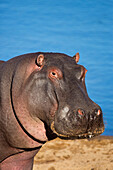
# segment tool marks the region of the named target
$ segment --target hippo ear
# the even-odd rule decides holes
[[[44,63],[44,56],[45,55],[42,54],[38,55],[38,56],[35,61],[36,65],[37,65],[39,70],[43,67]]]
[[[77,64],[78,62],[80,57],[79,53],[76,53],[73,57],[73,58],[76,62]]]

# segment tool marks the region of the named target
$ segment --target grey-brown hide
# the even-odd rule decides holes
[[[6,62],[1,61],[0,64],[0,162],[1,160],[0,167],[2,170],[6,170],[15,168],[28,170],[32,168],[33,160],[34,155],[38,152],[39,149],[45,142],[58,136],[65,139],[70,138],[70,139],[79,138],[86,138],[95,136],[101,134],[104,130],[101,108],[89,98],[86,90],[85,83],[85,79],[86,69],[82,66],[77,64],[79,57],[79,52],[73,58],[64,54],[56,53],[33,53],[31,54],[27,54],[16,57]]]

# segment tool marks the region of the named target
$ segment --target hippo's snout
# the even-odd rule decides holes
[[[51,127],[54,132],[59,136],[65,138],[65,137],[70,138],[90,138],[94,136],[96,136],[100,134],[104,131],[104,127],[101,108],[99,107],[98,107],[94,109],[90,112],[90,111],[88,112],[80,108],[76,110],[76,109],[71,111],[69,107],[67,106],[65,106],[61,111],[59,115],[55,120],[56,121],[52,123]]]

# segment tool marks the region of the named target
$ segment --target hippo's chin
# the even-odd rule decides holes
[[[82,133],[73,135],[69,134],[71,135],[67,134],[66,135],[64,134],[60,134],[56,131],[54,126],[54,122],[52,122],[51,125],[51,129],[59,138],[64,139],[83,139],[87,138],[85,139],[92,138],[101,134],[104,132],[104,127],[103,127],[99,129],[95,129],[95,131],[91,132],[90,131],[85,133]]]

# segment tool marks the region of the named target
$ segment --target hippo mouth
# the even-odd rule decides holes
[[[68,135],[67,134],[65,135],[66,134],[61,134],[59,133],[55,130],[54,121],[51,123],[51,129],[53,132],[54,133],[60,138],[65,139],[83,139],[87,138],[85,139],[92,138],[101,134],[104,132],[104,127],[103,127],[99,129],[95,129],[95,131],[91,132],[89,131],[85,133],[81,133],[74,135],[70,135],[72,134]]]

